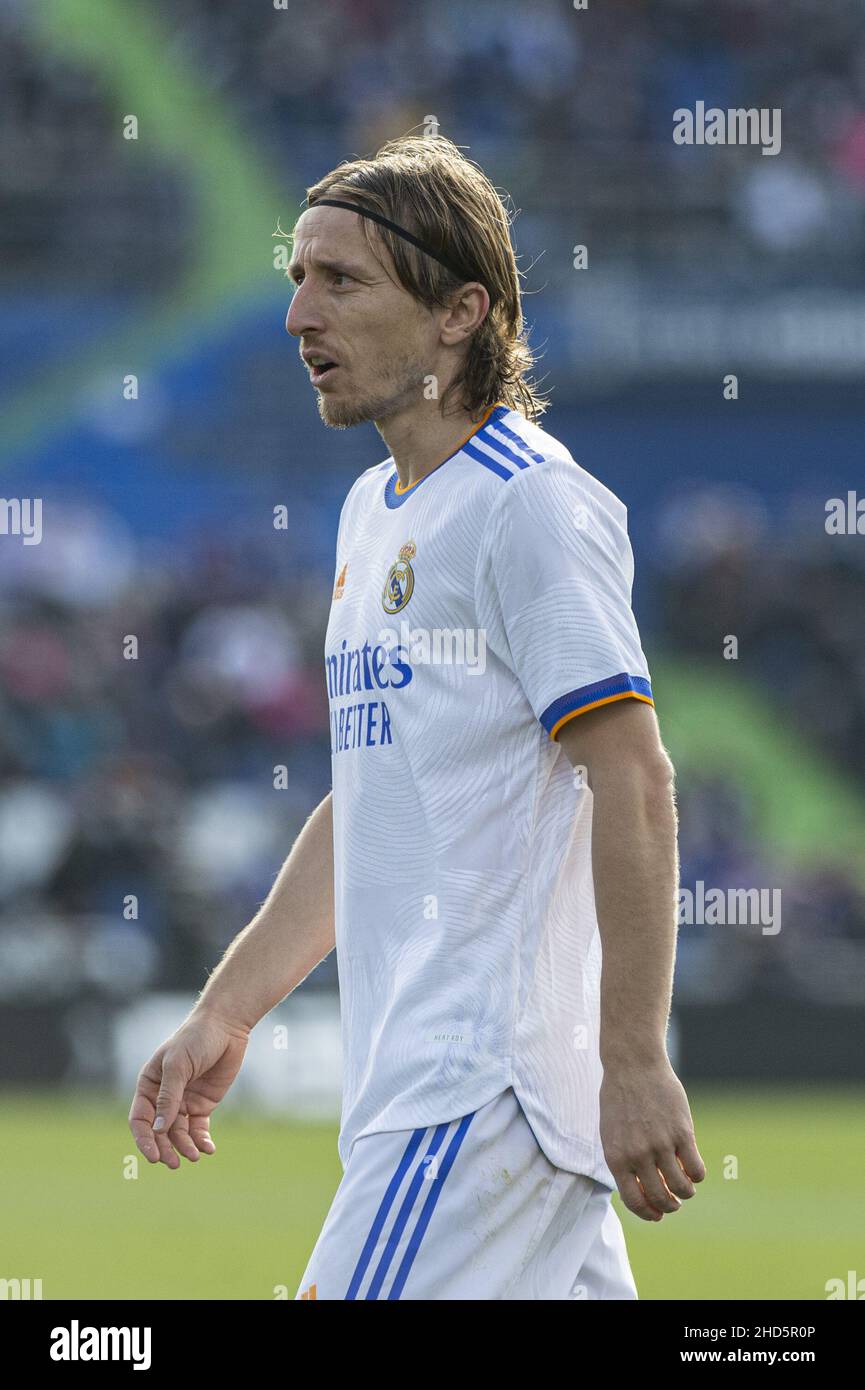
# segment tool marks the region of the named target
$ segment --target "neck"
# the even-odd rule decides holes
[[[386,445],[397,469],[399,489],[405,490],[418,482],[457,451],[470,434],[478,428],[485,411],[473,418],[467,411],[462,410],[443,418],[437,400],[422,400],[410,408],[375,424]]]

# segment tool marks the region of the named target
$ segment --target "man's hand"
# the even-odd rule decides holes
[[[129,1115],[129,1125],[140,1151],[150,1163],[162,1162],[171,1169],[180,1167],[180,1154],[197,1163],[201,1153],[215,1153],[215,1146],[209,1132],[210,1115],[229,1089],[241,1066],[249,1037],[249,1030],[239,1025],[227,1022],[211,1012],[195,1010],[173,1036],[161,1045],[141,1070]]]
[[[651,1064],[634,1062],[605,1069],[600,1094],[600,1134],[606,1160],[625,1206],[643,1220],[662,1221],[663,1214],[678,1211],[682,1201],[695,1196],[694,1184],[703,1181],[707,1171],[697,1148],[688,1099],[666,1056]]]

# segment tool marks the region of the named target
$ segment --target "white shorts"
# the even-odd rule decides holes
[[[472,1114],[434,1127],[372,1134],[357,1140],[296,1295],[297,1299],[382,1300],[522,1300],[637,1299],[622,1229],[608,1188],[589,1177],[556,1168],[541,1150],[511,1087]]]

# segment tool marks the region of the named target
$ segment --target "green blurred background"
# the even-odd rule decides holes
[[[2,1195],[3,1263],[28,1278],[42,1277],[45,1299],[274,1299],[283,1285],[292,1299],[341,1174],[334,1125],[290,1123],[239,1110],[213,1127],[218,1152],[173,1171],[136,1160],[121,1106],[63,1095],[4,1099],[4,1157]],[[826,1281],[862,1268],[865,1228],[861,1160],[865,1138],[865,1115],[860,1091],[820,1086],[795,1090],[759,1087],[741,1091],[695,1086],[689,1096],[708,1176],[691,1202],[658,1224],[642,1223],[617,1203],[641,1299],[810,1300],[826,1298]]]

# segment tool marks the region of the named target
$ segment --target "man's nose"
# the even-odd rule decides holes
[[[321,331],[323,324],[320,315],[315,308],[311,292],[305,282],[296,289],[289,306],[286,317],[285,326],[287,333],[297,338],[308,332]]]

